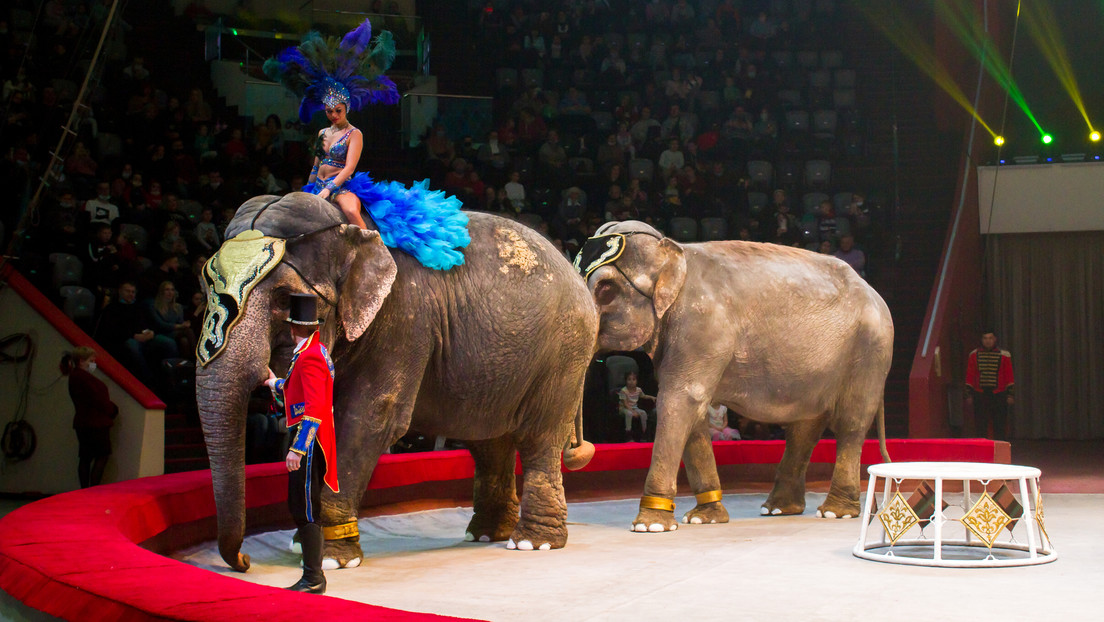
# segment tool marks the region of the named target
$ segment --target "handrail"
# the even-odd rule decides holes
[[[12,289],[19,296],[59,332],[64,338],[75,346],[87,346],[95,349],[98,367],[146,410],[165,410],[166,404],[136,378],[66,315],[10,264],[0,265],[0,282],[6,282]]]

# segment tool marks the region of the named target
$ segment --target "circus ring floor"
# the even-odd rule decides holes
[[[853,520],[830,521],[812,518],[835,446],[823,442],[810,469],[808,508],[804,516],[764,518],[757,515],[781,444],[740,442],[715,445],[723,482],[755,481],[724,497],[733,521],[725,525],[689,526],[668,534],[636,534],[628,531],[650,451],[649,445],[602,446],[586,471],[566,475],[571,540],[565,550],[546,552],[509,552],[501,545],[462,542],[469,509],[471,462],[464,451],[390,456],[380,463],[367,495],[361,526],[367,559],[360,569],[327,572],[331,587],[325,598],[278,590],[298,577],[297,557],[285,551],[290,532],[285,510],[286,478],[278,464],[247,468],[250,534],[244,548],[254,557],[255,567],[244,575],[230,572],[213,553],[214,508],[208,471],[135,480],[56,496],[19,508],[0,521],[0,584],[17,619],[42,619],[44,614],[71,620],[298,620],[307,606],[313,618],[432,619],[435,614],[497,620],[586,620],[718,618],[833,620],[895,610],[931,613],[942,619],[1084,619],[1104,573],[1098,561],[1104,551],[1097,518],[1104,509],[1104,495],[1046,493],[1047,527],[1062,556],[1057,563],[1034,567],[977,571],[893,566],[858,560],[850,555],[860,526]],[[1007,445],[983,441],[891,441],[890,452],[895,459],[1007,461]],[[872,443],[864,450],[864,463],[880,462]],[[679,497],[679,513],[692,506],[692,498]]]

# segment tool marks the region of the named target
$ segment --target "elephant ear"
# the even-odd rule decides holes
[[[686,276],[686,263],[682,248],[669,238],[662,238],[658,244],[656,263],[661,266],[656,278],[653,296],[653,302],[657,318],[662,318],[678,296],[685,282]]]
[[[396,264],[390,252],[384,244],[378,232],[365,230],[353,225],[341,225],[341,234],[348,243],[348,249],[338,287],[339,292],[338,313],[347,340],[354,341],[362,335],[376,316],[390,292],[397,273]]]

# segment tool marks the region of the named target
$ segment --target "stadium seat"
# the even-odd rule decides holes
[[[843,52],[836,50],[827,50],[821,52],[821,66],[827,69],[835,69],[841,67],[843,64]]]
[[[700,223],[701,241],[711,241],[724,240],[728,239],[727,232],[727,222],[722,218],[713,217],[701,219]]]
[[[825,160],[810,160],[805,163],[805,183],[810,186],[823,187],[827,185],[830,181],[831,175],[831,165],[829,161]]]
[[[702,111],[709,111],[718,110],[720,107],[720,95],[718,91],[710,90],[706,90],[699,93],[699,99]]]
[[[595,173],[595,167],[593,159],[582,157],[569,158],[568,164],[570,168],[576,176],[585,177],[592,177]]]
[[[52,283],[55,289],[59,289],[66,285],[73,285],[81,283],[83,275],[83,265],[77,256],[65,253],[50,253],[49,260],[53,267],[52,276]]]
[[[841,89],[853,89],[856,84],[856,71],[849,69],[837,69],[835,72],[834,81],[835,87]]]
[[[747,166],[750,183],[763,187],[767,187],[772,183],[773,175],[773,168],[770,162],[762,160],[750,160]]]
[[[801,163],[789,160],[779,162],[777,169],[777,181],[778,185],[787,187],[794,186],[802,182],[803,176],[803,167]]]
[[[794,66],[795,62],[794,53],[790,50],[777,50],[772,52],[771,57],[777,69],[781,71],[786,71],[790,69]]]
[[[611,133],[615,128],[615,120],[612,114],[604,110],[600,110],[595,112],[591,115],[594,122],[596,130],[605,133]]]
[[[797,65],[805,69],[813,69],[817,67],[819,63],[819,53],[815,50],[805,50],[797,52],[796,57]]]
[[[95,308],[95,295],[88,289],[80,286],[70,285],[60,287],[59,292],[63,300],[63,312],[71,319],[75,321],[93,317]]]
[[[515,89],[518,85],[518,74],[516,69],[504,67],[496,70],[496,81],[499,89]]]
[[[642,183],[651,184],[654,174],[654,164],[652,160],[643,158],[636,158],[630,161],[629,170],[630,179],[640,179]]]
[[[795,132],[807,132],[809,129],[809,116],[807,111],[801,110],[790,110],[785,112],[785,126],[788,131]]]
[[[854,108],[856,104],[856,98],[854,89],[838,89],[833,92],[833,106],[838,110]]]
[[[802,200],[803,209],[806,214],[812,214],[820,203],[831,198],[827,194],[820,192],[810,192],[803,195]]]
[[[784,89],[777,92],[777,97],[782,106],[789,109],[797,108],[802,105],[802,96],[800,91],[796,89]]]
[[[619,390],[625,383],[625,377],[629,372],[639,374],[639,367],[637,363],[633,358],[622,355],[612,355],[605,358],[608,386],[611,392]]]
[[[850,205],[853,192],[847,191],[849,192],[839,192],[833,195],[832,199],[834,208],[837,213],[842,213],[845,208]]]
[[[831,83],[832,77],[830,71],[826,69],[819,69],[809,72],[808,78],[808,84],[810,88],[819,89],[827,89],[831,88]]]
[[[536,68],[527,68],[522,70],[521,75],[521,83],[526,89],[534,87],[543,88],[544,77],[543,70]]]
[[[192,200],[179,200],[178,205],[179,211],[187,217],[189,221],[193,225],[200,222],[203,206],[198,201]]]
[[[679,242],[692,242],[697,240],[697,223],[694,219],[681,217],[675,217],[670,220],[668,235],[673,239]]]
[[[134,245],[137,252],[142,253],[147,251],[149,239],[149,234],[141,225],[127,223],[120,225],[120,231],[126,239]]]
[[[818,138],[833,138],[836,133],[838,118],[836,110],[818,110],[813,113],[812,129],[813,135]]]
[[[752,214],[756,214],[762,212],[767,206],[769,201],[767,193],[762,192],[748,192],[747,195],[748,199],[749,209]]]

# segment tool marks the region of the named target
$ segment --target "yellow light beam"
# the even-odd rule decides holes
[[[1070,96],[1091,131],[1093,127],[1088,115],[1070,62],[1066,51],[1066,47],[1052,7],[1044,0],[1032,0],[1022,4],[1025,12],[1024,21],[1030,35],[1042,52],[1044,57]]]
[[[855,3],[870,23],[877,28],[959,105],[970,114],[995,138],[997,135],[982,118],[966,96],[954,81],[949,72],[938,60],[931,46],[909,21],[907,16],[892,2],[885,2],[881,0],[862,0]]]

